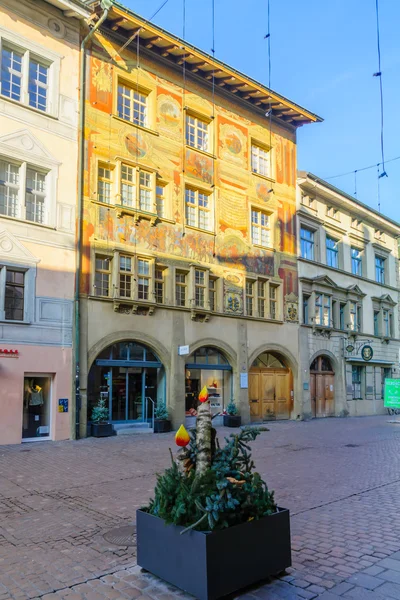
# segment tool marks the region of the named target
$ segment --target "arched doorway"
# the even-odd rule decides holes
[[[331,361],[327,356],[321,355],[314,359],[310,367],[310,392],[312,413],[314,417],[325,417],[334,416],[335,412],[334,389],[334,372]]]
[[[292,406],[293,389],[292,382],[292,374],[291,370],[287,365],[285,360],[278,352],[264,352],[257,357],[252,364],[249,374],[249,392],[250,414],[252,421],[258,421],[278,419],[289,419]]]
[[[197,415],[198,399],[199,392],[206,385],[209,396],[212,414],[222,413],[232,397],[232,368],[224,354],[217,348],[210,346],[203,346],[190,355],[185,366],[185,403],[186,417],[193,417]]]
[[[101,397],[107,400],[109,411],[109,420],[115,423],[132,422],[150,422],[153,414],[153,406],[161,402],[165,402],[165,391],[166,387],[164,367],[156,354],[147,346],[134,341],[124,341],[109,346],[98,355],[90,370],[88,378],[88,420],[90,421],[93,407]]]

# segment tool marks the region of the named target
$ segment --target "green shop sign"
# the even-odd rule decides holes
[[[384,402],[384,407],[391,408],[400,408],[400,379],[385,379]]]

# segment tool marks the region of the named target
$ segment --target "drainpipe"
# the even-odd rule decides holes
[[[83,209],[84,181],[85,141],[85,111],[86,89],[86,44],[103,23],[106,19],[114,1],[112,0],[101,0],[101,7],[104,11],[100,18],[95,25],[81,42],[80,53],[80,94],[79,117],[79,128],[78,132],[79,146],[78,176],[77,239],[77,256],[75,278],[75,296],[74,300],[75,310],[75,433],[76,439],[79,439],[81,401],[80,390],[80,294],[80,278],[82,263],[82,254],[81,250],[82,242]]]

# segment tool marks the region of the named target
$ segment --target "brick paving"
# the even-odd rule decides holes
[[[54,443],[47,442],[0,447],[0,600],[40,598],[47,600],[117,600],[121,599],[160,600],[190,597],[148,574],[142,573],[135,563],[135,546],[115,546],[104,539],[104,534],[121,525],[134,523],[136,509],[145,504],[153,490],[156,476],[169,462],[168,447],[173,446],[173,435],[137,435]],[[387,416],[352,419],[327,419],[304,423],[284,422],[270,424],[270,432],[262,435],[253,445],[257,467],[275,493],[279,504],[291,509],[293,564],[285,576],[244,592],[239,597],[246,600],[264,599],[268,600],[301,599],[337,600],[341,598],[367,600],[400,599],[400,426],[389,422]],[[220,438],[231,431],[220,429]]]

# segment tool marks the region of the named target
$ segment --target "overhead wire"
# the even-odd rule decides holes
[[[119,54],[138,36],[139,36],[140,32],[143,30],[144,26],[141,26],[119,49],[117,52]],[[147,21],[146,19],[146,23],[150,23],[154,18],[168,2],[170,0],[164,0],[164,1],[154,13]]]
[[[212,145],[213,151],[213,159],[212,166],[213,164],[212,175],[213,203],[213,218],[214,224],[213,231],[214,229],[213,248],[213,255],[215,258],[216,252],[216,199],[215,176],[215,162],[216,158],[215,149],[216,129],[215,118],[215,69],[213,65],[212,80],[212,131],[213,141]],[[211,50],[213,58],[213,63],[215,60],[215,0],[212,0],[212,46]]]
[[[271,40],[270,17],[270,0],[267,0],[267,33],[264,37],[264,39],[267,39],[268,66],[268,87],[271,91],[271,74],[272,70],[271,61]],[[272,147],[272,99],[269,95],[269,108],[266,115],[269,119],[269,143],[270,165],[270,169],[272,165],[271,157]],[[273,185],[269,192],[273,192]]]
[[[348,171],[347,172],[328,177],[324,177],[323,179],[327,181],[333,179],[342,177],[353,174],[376,168],[379,164],[379,166],[383,166],[383,162],[379,162],[368,166],[354,170]],[[385,165],[395,161],[400,160],[400,156],[390,159],[385,161]]]
[[[183,48],[182,79],[183,77],[182,93],[182,182],[181,186],[182,194],[182,237],[184,237],[186,233],[185,223],[186,221],[186,200],[185,177],[186,155],[185,147],[186,149],[186,49],[184,44]],[[186,0],[183,0],[182,9],[182,38],[185,43],[186,31]]]
[[[385,170],[384,147],[384,105],[383,86],[381,64],[380,36],[379,11],[379,0],[375,0],[376,23],[377,37],[378,70],[373,76],[378,77],[379,81],[380,93],[380,133],[381,155],[381,161],[383,169],[382,173],[378,176],[381,178],[385,176],[387,177],[387,174]]]

